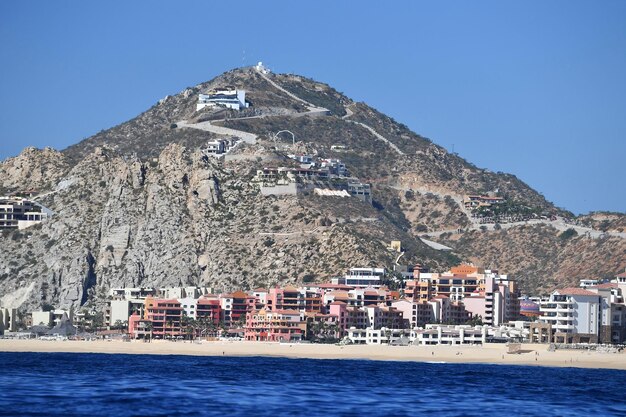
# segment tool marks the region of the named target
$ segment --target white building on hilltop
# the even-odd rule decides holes
[[[249,106],[245,99],[246,90],[239,90],[233,87],[225,87],[225,88],[212,91],[207,94],[199,94],[199,96],[196,111],[200,110],[206,107],[213,107],[220,106],[236,110],[240,110]]]
[[[256,70],[264,74],[268,74],[272,71],[260,61],[259,61],[255,67]]]

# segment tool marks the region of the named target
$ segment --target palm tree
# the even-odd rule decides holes
[[[189,336],[189,340],[193,340],[195,337],[196,330],[198,326],[198,324],[197,320],[187,316],[184,316],[181,324],[183,327],[184,332]]]
[[[216,327],[214,322],[205,317],[203,317],[198,320],[196,324],[199,331],[200,336],[205,336],[205,337],[214,332]]]
[[[224,335],[222,334],[228,330],[228,327],[224,321],[220,321],[217,327],[219,330],[219,332],[218,337]]]
[[[391,337],[392,333],[391,329],[387,328],[385,330],[385,335],[387,339],[388,344],[391,344]]]
[[[201,317],[198,321],[198,328],[200,331],[200,336],[206,336],[210,328],[209,323],[209,322],[206,317]]]
[[[152,335],[153,325],[152,321],[149,321],[145,323],[145,329],[150,332],[149,335],[149,339],[151,342],[152,338]]]
[[[323,321],[315,321],[312,323],[311,332],[312,340],[317,342],[325,340],[326,336],[325,333],[325,327],[326,323]]]
[[[327,323],[326,329],[327,333],[327,337],[331,340],[334,341],[338,340],[338,336],[339,328],[337,324],[338,323]]]
[[[164,338],[166,337],[167,333],[167,329],[169,326],[170,330],[170,338],[172,337],[173,333],[173,323],[171,319],[168,319],[165,324],[164,334]]]

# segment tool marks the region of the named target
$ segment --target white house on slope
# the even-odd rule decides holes
[[[245,99],[246,90],[239,90],[233,87],[225,87],[225,88],[212,91],[207,94],[199,94],[199,96],[196,111],[203,109],[201,108],[220,106],[236,110],[240,110],[249,106]]]

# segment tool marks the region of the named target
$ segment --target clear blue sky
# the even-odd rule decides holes
[[[234,2],[182,1],[4,1],[0,2],[0,159],[16,155],[26,146],[62,148],[135,116],[164,96],[209,79],[229,69],[262,60],[277,72],[294,72],[326,82],[356,100],[368,103],[437,143],[486,169],[513,173],[538,190],[557,205],[577,213],[600,209],[626,212],[626,1],[566,1],[352,2],[238,1]]]

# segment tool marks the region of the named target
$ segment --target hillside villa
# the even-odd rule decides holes
[[[489,207],[495,204],[501,204],[507,201],[502,197],[496,197],[480,195],[466,195],[463,200],[464,207],[467,209],[472,209],[480,207]]]
[[[249,103],[246,102],[245,98],[246,90],[239,90],[234,87],[229,86],[222,88],[211,91],[207,94],[199,94],[196,109],[198,111],[206,107],[213,107],[220,106],[236,110],[249,107]]]
[[[41,205],[31,200],[21,197],[11,196],[9,197],[0,197],[0,230],[5,229],[24,229],[41,222],[47,219],[52,213],[52,212]]]

